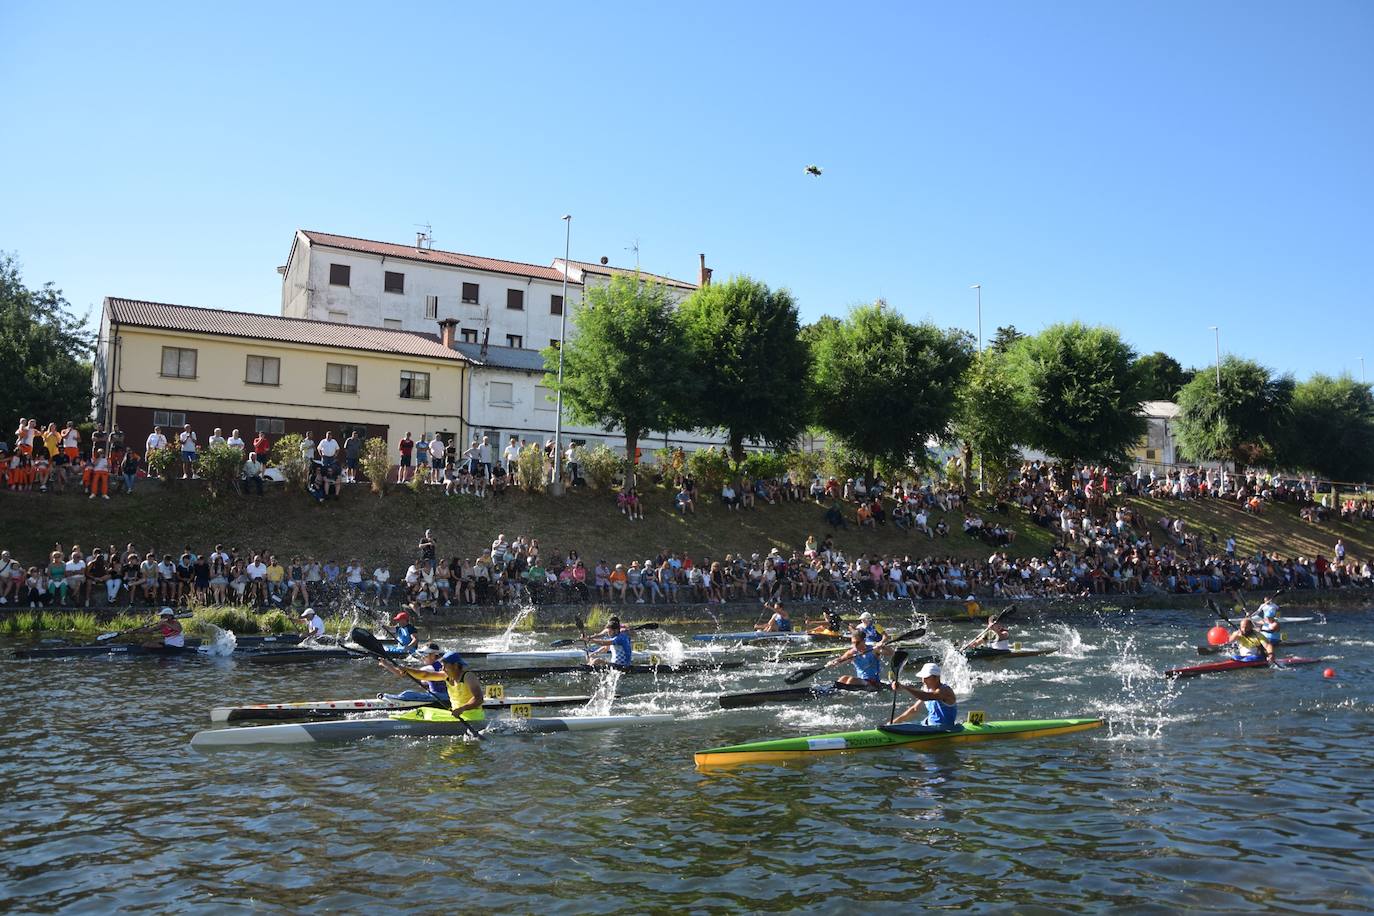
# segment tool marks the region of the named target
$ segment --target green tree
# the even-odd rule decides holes
[[[626,456],[632,466],[639,440],[650,430],[669,431],[684,428],[696,389],[688,355],[674,318],[671,301],[663,287],[633,275],[615,276],[608,285],[587,289],[582,306],[572,316],[577,333],[564,344],[562,395],[570,416],[577,422],[619,428],[625,436]],[[557,390],[558,348],[545,348],[546,385]]]
[[[1345,482],[1374,482],[1374,400],[1370,387],[1346,375],[1337,378],[1317,373],[1309,379],[1296,385],[1293,392],[1290,446],[1286,451],[1288,462],[1330,479]]]
[[[1140,376],[1135,366],[1135,353],[1113,329],[1074,322],[1052,325],[1039,334],[1019,341],[1007,352],[1007,369],[1017,387],[1017,398],[1025,424],[1025,443],[1065,462],[1093,461],[1124,462],[1127,449],[1138,443],[1147,427],[1140,410],[1143,396]]]
[[[1016,382],[1008,370],[1006,353],[988,348],[975,358],[960,387],[954,429],[957,436],[978,454],[995,494],[1005,490],[1011,470],[1019,456],[1019,447],[1026,438],[1024,418],[1019,404],[1019,392]]]
[[[1290,376],[1275,377],[1269,369],[1254,361],[1228,356],[1220,363],[1220,383],[1215,369],[1199,370],[1179,394],[1180,417],[1175,428],[1182,451],[1193,460],[1231,461],[1237,467],[1281,456],[1285,440],[1286,424],[1291,411],[1295,383]]]
[[[1141,374],[1145,400],[1175,401],[1179,392],[1193,376],[1179,362],[1161,350],[1139,357],[1136,361],[1136,365]]]
[[[1006,326],[999,326],[996,330],[992,341],[988,344],[988,348],[999,353],[1005,353],[1019,340],[1023,339],[1027,336],[1018,330],[1013,324]]]
[[[813,344],[816,414],[819,424],[842,443],[863,457],[870,479],[879,460],[895,468],[924,463],[928,439],[946,437],[954,414],[958,385],[972,358],[973,344],[967,333],[940,329],[929,323],[913,324],[882,303],[855,308],[845,320],[821,326]]]
[[[757,280],[736,276],[727,282],[703,287],[678,307],[677,319],[692,358],[691,371],[702,387],[694,401],[693,420],[698,427],[725,430],[730,457],[737,463],[744,461],[744,440],[756,440],[778,450],[786,449],[805,430],[809,409],[810,351],[801,339],[796,305],[787,290],[773,291]]]
[[[0,252],[0,418],[13,426],[21,416],[61,424],[68,420],[82,421],[90,416],[92,393],[90,360],[95,339],[83,323],[72,314],[70,304],[50,282],[39,289],[25,288],[15,256]]]

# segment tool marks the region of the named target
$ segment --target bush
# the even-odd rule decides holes
[[[654,453],[655,461],[663,476],[664,481],[671,486],[686,472],[687,460],[684,451],[680,448],[659,448]]]
[[[687,470],[696,482],[698,489],[704,492],[718,491],[727,479],[732,476],[733,468],[728,456],[723,450],[713,446],[693,452],[687,459]]]
[[[748,453],[740,466],[740,472],[743,476],[753,478],[782,478],[787,472],[787,463],[786,456],[780,453],[772,452]]]
[[[306,490],[309,477],[309,462],[302,458],[300,450],[303,436],[293,433],[282,436],[272,447],[271,453],[272,465],[282,472],[287,488],[302,491]]]
[[[520,452],[516,462],[517,478],[516,483],[520,489],[528,493],[536,493],[543,492],[545,488],[545,460],[542,448],[532,444],[528,444]]]
[[[389,483],[390,464],[390,453],[386,442],[380,438],[375,437],[366,440],[360,454],[360,466],[371,486],[371,491],[382,497]]]
[[[244,461],[243,453],[239,448],[223,444],[215,444],[202,451],[197,462],[197,472],[206,482],[209,493],[212,498],[217,498],[237,490]]]
[[[179,459],[179,451],[170,445],[162,449],[149,451],[146,456],[149,473],[165,480]]]
[[[861,476],[867,473],[867,460],[853,451],[842,446],[830,446],[823,452],[822,465],[823,473],[842,481],[848,478]]]
[[[582,450],[582,468],[591,486],[596,489],[603,490],[609,488],[617,476],[624,473],[626,461],[603,443]]]
[[[795,474],[799,483],[806,486],[823,468],[823,454],[815,451],[795,451],[784,455],[784,461],[789,471]]]

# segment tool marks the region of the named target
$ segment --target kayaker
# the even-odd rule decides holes
[[[1255,613],[1259,618],[1259,632],[1272,644],[1277,644],[1282,641],[1281,631],[1280,610],[1274,596],[1271,595],[1264,600]]]
[[[400,611],[392,618],[392,623],[397,625],[394,632],[398,651],[403,655],[410,655],[418,649],[419,645],[416,629],[411,623],[411,618],[409,613],[405,611]]]
[[[891,688],[906,691],[918,700],[893,719],[892,725],[906,722],[923,715],[920,725],[937,728],[953,728],[957,723],[957,700],[952,688],[941,681],[941,670],[938,664],[928,662],[920,670],[918,674],[922,686],[915,687],[892,680]]]
[[[397,665],[389,661],[379,659],[378,665],[415,683],[407,672],[421,670],[433,673],[442,673],[443,669],[442,657],[445,651],[437,643],[429,643],[417,652],[422,660],[418,669]],[[397,694],[379,694],[384,699],[408,701],[431,701],[443,706],[448,706],[448,691],[444,680],[423,680],[422,689],[409,689]]]
[[[158,630],[160,639],[143,644],[148,648],[169,647],[181,648],[185,646],[183,629],[172,608],[168,607],[162,607],[157,621],[127,632],[132,633],[154,630]]]
[[[886,634],[883,628],[876,623],[874,616],[871,612],[865,611],[860,614],[857,630],[863,633],[867,644],[880,653],[884,652],[885,648]]]
[[[773,605],[773,612],[768,621],[755,629],[761,632],[773,632],[784,633],[793,631],[793,624],[787,611],[780,601]]]
[[[864,686],[877,691],[881,686],[881,664],[877,651],[867,643],[864,631],[856,628],[851,635],[851,647],[825,665],[825,669],[847,662],[853,662],[855,675],[844,675],[836,679],[838,683],[849,685]]]
[[[326,630],[323,620],[311,607],[307,607],[300,613],[300,618],[306,628],[306,633],[301,642],[310,643],[322,640],[325,636]]]
[[[413,676],[420,680],[441,682],[445,687],[446,700],[453,715],[467,722],[475,729],[481,729],[485,723],[485,713],[483,709],[484,692],[478,675],[466,666],[460,653],[456,651],[441,655],[439,671],[433,671],[426,668],[410,669]]]
[[[1242,618],[1237,630],[1230,634],[1229,644],[1234,647],[1229,657],[1237,661],[1254,661],[1267,660],[1272,662],[1274,657],[1274,648],[1272,643],[1257,631],[1253,621],[1248,618]]]
[[[601,647],[589,652],[589,663],[594,664],[610,664],[616,666],[630,666],[633,660],[632,639],[630,631],[622,628],[618,617],[612,617],[603,633],[607,634],[604,639],[600,634],[588,638],[587,642]],[[608,652],[610,659],[594,657]]]
[[[984,632],[974,643],[970,648],[982,647],[993,651],[1006,652],[1012,651],[1012,645],[1009,638],[1009,629],[999,621],[995,619],[990,621]]]
[[[817,632],[820,628],[836,635],[842,635],[845,629],[845,623],[842,615],[827,608],[822,608],[822,619],[818,620],[806,619],[806,625],[810,628],[808,632]]]

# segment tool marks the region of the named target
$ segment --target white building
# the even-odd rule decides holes
[[[584,288],[608,284],[615,275],[635,275],[661,283],[676,304],[698,289],[698,284],[627,268],[558,258],[549,267],[432,249],[422,235],[414,247],[307,230],[297,230],[283,274],[282,315],[432,334],[438,325],[440,335],[473,364],[463,412],[472,432],[503,446],[510,436],[540,444],[554,436],[557,414],[553,393],[543,384],[544,366],[540,351],[559,340],[562,307],[572,311],[580,304]],[[692,450],[722,443],[719,436],[693,432],[647,435],[640,446],[644,454],[669,446]],[[602,443],[621,451],[625,440],[618,432],[568,423],[565,415],[564,437],[590,445]],[[709,283],[711,272],[700,254],[699,283]],[[562,300],[565,270],[568,302]]]

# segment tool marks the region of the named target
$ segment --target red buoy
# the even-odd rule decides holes
[[[1210,646],[1220,646],[1224,645],[1229,641],[1230,635],[1229,631],[1223,626],[1215,626],[1207,632],[1207,640]]]
[[[1326,668],[1323,673],[1323,676],[1328,679],[1332,679],[1336,677],[1336,671],[1332,668]]]

